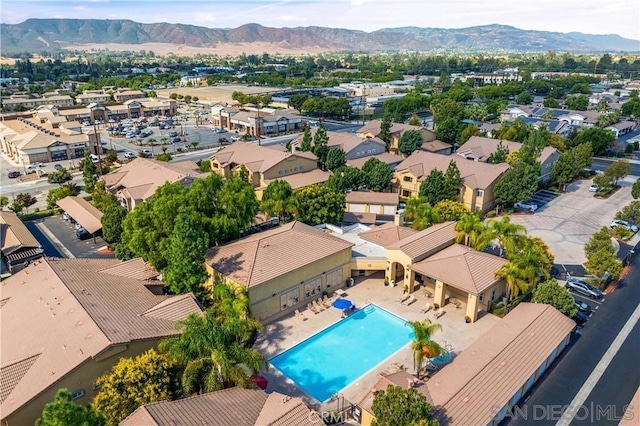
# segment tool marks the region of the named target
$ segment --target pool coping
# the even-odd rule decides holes
[[[326,399],[321,401],[312,395],[303,387],[285,373],[270,361],[303,343],[317,335],[339,324],[343,321],[348,320],[351,316],[348,317],[342,318],[332,324],[322,328],[301,341],[294,344],[268,359],[269,364],[282,375],[285,380],[293,384],[301,391],[314,400],[322,404],[332,400],[335,395],[342,393],[343,390],[353,385],[362,378],[368,374],[369,374],[379,366],[407,347],[411,340],[400,347],[395,351],[381,360],[365,372],[355,378],[348,384],[334,393]],[[394,313],[372,302],[371,301],[356,311],[364,310],[368,306],[374,306],[392,316],[404,321],[405,325],[409,321]]]

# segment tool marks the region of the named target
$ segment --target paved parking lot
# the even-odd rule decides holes
[[[548,204],[550,202],[557,198],[559,194],[551,191],[545,190],[540,190],[530,199],[535,203],[541,208]]]
[[[620,181],[621,189],[607,199],[597,199],[588,189],[593,180],[579,180],[568,186],[567,192],[548,202],[534,214],[514,214],[511,220],[515,223],[521,224],[527,228],[529,235],[542,238],[549,246],[554,255],[556,264],[583,264],[586,260],[583,249],[584,244],[588,241],[592,234],[602,227],[609,225],[616,212],[632,201],[630,189],[636,177],[627,177],[624,181]]]
[[[74,225],[63,220],[61,216],[53,216],[34,221],[30,221],[27,225],[29,229],[36,228],[39,234],[48,240],[48,241],[63,257],[76,258],[101,257],[113,257],[113,254],[105,254],[97,250],[104,247],[108,244],[100,237],[96,237],[95,243],[93,239],[82,240],[76,239]]]

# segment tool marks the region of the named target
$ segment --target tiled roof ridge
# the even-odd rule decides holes
[[[462,255],[464,261],[463,262],[466,268],[468,274],[471,278],[471,282],[474,288],[476,293],[478,293],[478,289],[476,283],[473,272],[469,264],[468,260],[468,256],[473,256],[472,252],[476,250],[471,249],[470,247],[464,246],[466,250],[465,251]]]
[[[510,345],[522,335],[527,334],[526,331],[531,328],[534,323],[550,308],[553,306],[546,304],[539,304],[544,306],[533,318],[526,327],[522,329],[520,333],[514,334],[508,342],[504,344],[500,351],[496,352],[486,363],[481,369],[476,372],[475,376],[479,375],[491,366],[491,362],[497,358],[503,353],[507,350],[510,349]],[[453,393],[449,399],[440,404],[440,407],[443,407],[452,400],[465,389],[467,383],[466,383],[457,390],[457,391]]]
[[[167,295],[164,299],[159,301],[158,303],[139,315],[142,316],[148,316],[161,319],[163,318],[153,314],[155,314],[169,306],[188,298],[192,298],[193,294],[190,292],[185,294],[173,295]]]

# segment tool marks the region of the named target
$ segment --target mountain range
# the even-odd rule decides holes
[[[18,24],[0,24],[0,49],[4,52],[56,50],[71,46],[75,48],[83,44],[102,44],[115,43],[127,45],[137,45],[145,43],[162,43],[203,48],[236,43],[264,43],[301,50],[307,49],[330,52],[435,51],[470,51],[481,52],[504,51],[526,51],[619,52],[640,51],[640,41],[627,39],[617,35],[601,35],[524,30],[504,25],[491,25],[454,29],[408,27],[386,28],[371,32],[313,26],[290,28],[271,28],[256,24],[248,24],[232,29],[211,28],[182,24],[157,23],[145,24],[129,20],[63,19],[30,19]]]

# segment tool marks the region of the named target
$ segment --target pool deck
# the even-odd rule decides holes
[[[463,303],[460,309],[450,304],[444,306],[445,314],[436,320],[432,318],[433,310],[426,313],[420,311],[427,301],[433,303],[433,299],[428,298],[419,290],[413,293],[417,301],[408,306],[401,304],[398,299],[402,294],[402,286],[385,287],[381,277],[360,277],[355,279],[355,286],[344,289],[346,293],[345,297],[350,300],[359,308],[369,303],[373,303],[408,321],[421,321],[427,318],[442,325],[442,331],[436,332],[432,338],[442,346],[451,346],[454,356],[466,348],[501,319],[486,313],[480,315],[478,320],[472,324],[466,324],[464,319],[466,307]],[[342,314],[341,310],[330,307],[316,314],[306,309],[301,311],[306,321],[293,315],[266,325],[254,347],[269,359],[340,320]],[[341,391],[343,398],[354,404],[362,400],[379,379],[378,375],[386,371],[394,362],[404,365],[409,372],[413,372],[413,353],[407,345]],[[335,410],[337,401],[327,402],[320,407],[317,401],[300,389],[290,380],[276,369],[271,367],[270,371],[264,374],[269,380],[268,392],[274,391],[301,398],[312,408],[326,410]]]

